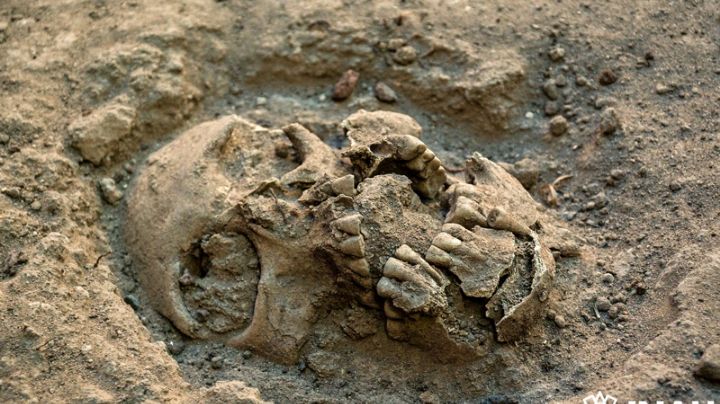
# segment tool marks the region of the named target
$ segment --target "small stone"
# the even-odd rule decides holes
[[[391,87],[386,84],[382,82],[378,82],[374,88],[374,93],[377,99],[382,102],[390,103],[394,103],[397,99],[396,93]]]
[[[543,91],[547,97],[551,100],[557,100],[559,97],[559,92],[556,83],[554,79],[548,79],[543,85]]]
[[[554,62],[558,62],[563,60],[566,52],[565,49],[559,46],[555,46],[557,47],[552,48],[548,53],[549,58]]]
[[[610,85],[614,83],[618,80],[618,75],[611,69],[606,68],[601,71],[598,77],[598,81],[601,85],[606,86]]]
[[[657,83],[655,87],[655,92],[659,95],[664,95],[669,93],[673,90],[672,89],[671,87],[662,83]]]
[[[217,356],[213,356],[211,360],[210,359],[211,368],[215,369],[216,370],[222,369],[222,368],[224,364],[224,359],[222,356],[218,355]]]
[[[615,180],[621,180],[626,176],[626,172],[624,170],[620,169],[612,169],[610,173],[611,178]]]
[[[600,120],[599,129],[601,134],[606,135],[610,135],[614,133],[621,128],[620,120],[617,113],[614,108],[607,108],[603,110],[600,116]]]
[[[595,101],[594,105],[596,109],[600,110],[601,109],[614,106],[617,104],[617,99],[613,97],[598,97]]]
[[[544,112],[547,116],[553,116],[558,114],[560,109],[559,103],[556,101],[549,101],[545,103]]]
[[[42,205],[40,201],[36,200],[31,203],[30,208],[35,211],[39,211],[42,207]]]
[[[694,375],[716,382],[720,381],[720,344],[715,344],[707,348],[703,354]]]
[[[600,311],[606,312],[611,308],[611,304],[609,300],[605,297],[598,297],[596,298],[595,307]]]
[[[673,182],[669,184],[669,189],[673,192],[677,192],[681,190],[682,189],[682,185],[678,182]]]
[[[604,192],[600,192],[591,197],[591,200],[594,204],[597,209],[600,209],[608,205],[609,201],[609,200],[605,193]]]
[[[243,359],[248,359],[252,357],[252,352],[248,350],[246,350],[242,352],[242,355]]]
[[[132,309],[136,311],[140,309],[140,304],[138,299],[135,295],[129,294],[124,297],[124,302],[129,305]]]
[[[358,82],[359,78],[359,73],[351,69],[345,71],[338,82],[335,84],[332,95],[332,99],[335,101],[342,101],[348,98],[353,92]]]
[[[563,329],[561,328],[565,328],[567,325],[567,321],[564,316],[560,315],[556,315],[553,320],[557,327]]]
[[[108,203],[112,205],[116,205],[123,197],[123,192],[118,189],[114,180],[109,177],[104,177],[99,182],[99,186],[101,194],[104,200]]]
[[[554,135],[554,136],[558,136],[562,135],[567,132],[568,128],[568,123],[565,117],[561,116],[562,115],[557,115],[552,118],[549,123],[549,127],[550,133]]]
[[[611,273],[606,273],[601,276],[601,281],[608,284],[613,283],[615,279],[614,275]]]
[[[173,355],[177,355],[181,354],[184,350],[185,349],[185,345],[182,341],[176,340],[171,340],[166,343],[166,347],[168,352]]]
[[[419,398],[422,404],[438,404],[442,402],[436,394],[429,391],[425,391],[419,395]]]
[[[10,139],[9,135],[8,135],[4,133],[0,133],[0,144],[6,144],[8,143]]]
[[[416,60],[417,56],[417,52],[414,47],[406,45],[407,46],[403,46],[396,51],[393,56],[393,60],[397,63],[401,65],[408,65],[412,63]]]
[[[568,84],[566,76],[562,74],[560,74],[555,77],[556,86],[559,87],[564,87]]]
[[[393,38],[387,41],[387,49],[391,51],[395,51],[397,50],[406,44],[405,40],[401,38]]]
[[[256,98],[256,106],[260,107],[263,106],[267,105],[267,98],[262,96]]]
[[[576,85],[580,87],[584,87],[589,86],[590,82],[586,77],[582,76],[577,76],[575,81]]]

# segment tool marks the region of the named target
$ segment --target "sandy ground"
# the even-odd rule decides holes
[[[597,390],[626,400],[720,400],[720,300],[719,198],[720,4],[714,1],[659,2],[544,2],[318,1],[279,4],[261,1],[17,1],[0,2],[0,328],[0,402],[237,402],[270,401],[367,402],[578,402]],[[233,113],[269,128],[300,121],[333,146],[344,142],[340,121],[358,109],[399,111],[415,118],[425,130],[424,140],[449,166],[458,167],[474,150],[538,179],[527,184],[532,195],[583,242],[580,257],[558,259],[556,286],[541,317],[522,340],[509,344],[491,342],[488,356],[466,363],[431,361],[419,350],[387,339],[379,318],[359,319],[344,311],[331,311],[319,324],[318,337],[306,347],[298,364],[281,365],[215,341],[194,341],[180,334],[148,305],[122,238],[127,191],[148,155],[198,123]],[[360,73],[356,90],[343,102],[332,101],[332,87],[348,68]],[[339,338],[349,317],[373,329],[368,339]],[[395,90],[396,102],[379,102],[373,89],[380,80]],[[549,198],[546,185],[555,183],[557,199]]]

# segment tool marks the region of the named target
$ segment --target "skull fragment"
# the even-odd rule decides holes
[[[195,126],[149,157],[146,167],[135,179],[128,202],[125,240],[137,266],[139,280],[151,304],[181,332],[193,338],[222,338],[230,345],[253,350],[278,362],[293,363],[329,299],[344,299],[384,313],[389,337],[417,345],[445,345],[463,354],[479,352],[474,336],[478,321],[490,324],[500,342],[517,338],[536,319],[551,286],[555,269],[553,256],[543,238],[544,222],[535,202],[518,181],[493,162],[476,153],[467,160],[463,177],[448,174],[437,156],[421,141],[421,128],[411,117],[395,113],[358,111],[341,123],[351,145],[335,150],[298,123],[279,130],[265,129],[233,115]]]

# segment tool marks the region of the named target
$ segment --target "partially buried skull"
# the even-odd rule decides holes
[[[128,203],[128,218],[125,230],[126,242],[138,266],[140,283],[155,308],[185,334],[195,338],[223,338],[229,345],[250,349],[281,362],[294,363],[328,300],[343,298],[383,312],[389,337],[420,346],[444,346],[463,355],[477,353],[478,322],[494,325],[497,340],[506,341],[516,338],[536,319],[553,281],[555,262],[544,237],[550,225],[520,183],[499,166],[475,152],[467,161],[462,179],[447,173],[437,156],[420,140],[421,128],[412,118],[397,113],[360,111],[342,122],[351,146],[336,151],[301,125],[293,124],[277,131],[263,128],[232,115],[194,127],[149,157],[147,164],[134,183]]]

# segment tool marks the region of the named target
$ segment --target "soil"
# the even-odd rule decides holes
[[[530,2],[510,0],[495,5],[464,1],[310,1],[298,2],[182,0],[178,1],[5,1],[0,4],[0,332],[0,402],[260,402],[577,402],[598,391],[625,400],[720,400],[718,345],[720,341],[720,235],[720,119],[720,8],[716,1],[659,2]],[[581,241],[580,248],[556,257],[555,285],[536,320],[522,339],[508,343],[487,335],[487,355],[469,360],[428,356],[425,349],[388,338],[382,314],[351,305],[326,310],[317,323],[315,334],[294,364],[278,364],[253,351],[225,346],[221,340],[197,340],[184,336],[153,308],[138,282],[137,267],[122,237],[129,193],[148,156],[198,124],[232,113],[268,129],[299,122],[337,149],[348,145],[341,121],[359,109],[396,111],[409,115],[423,127],[423,140],[453,173],[475,151],[500,164],[519,179],[545,210]],[[202,247],[219,250],[231,243]]]

